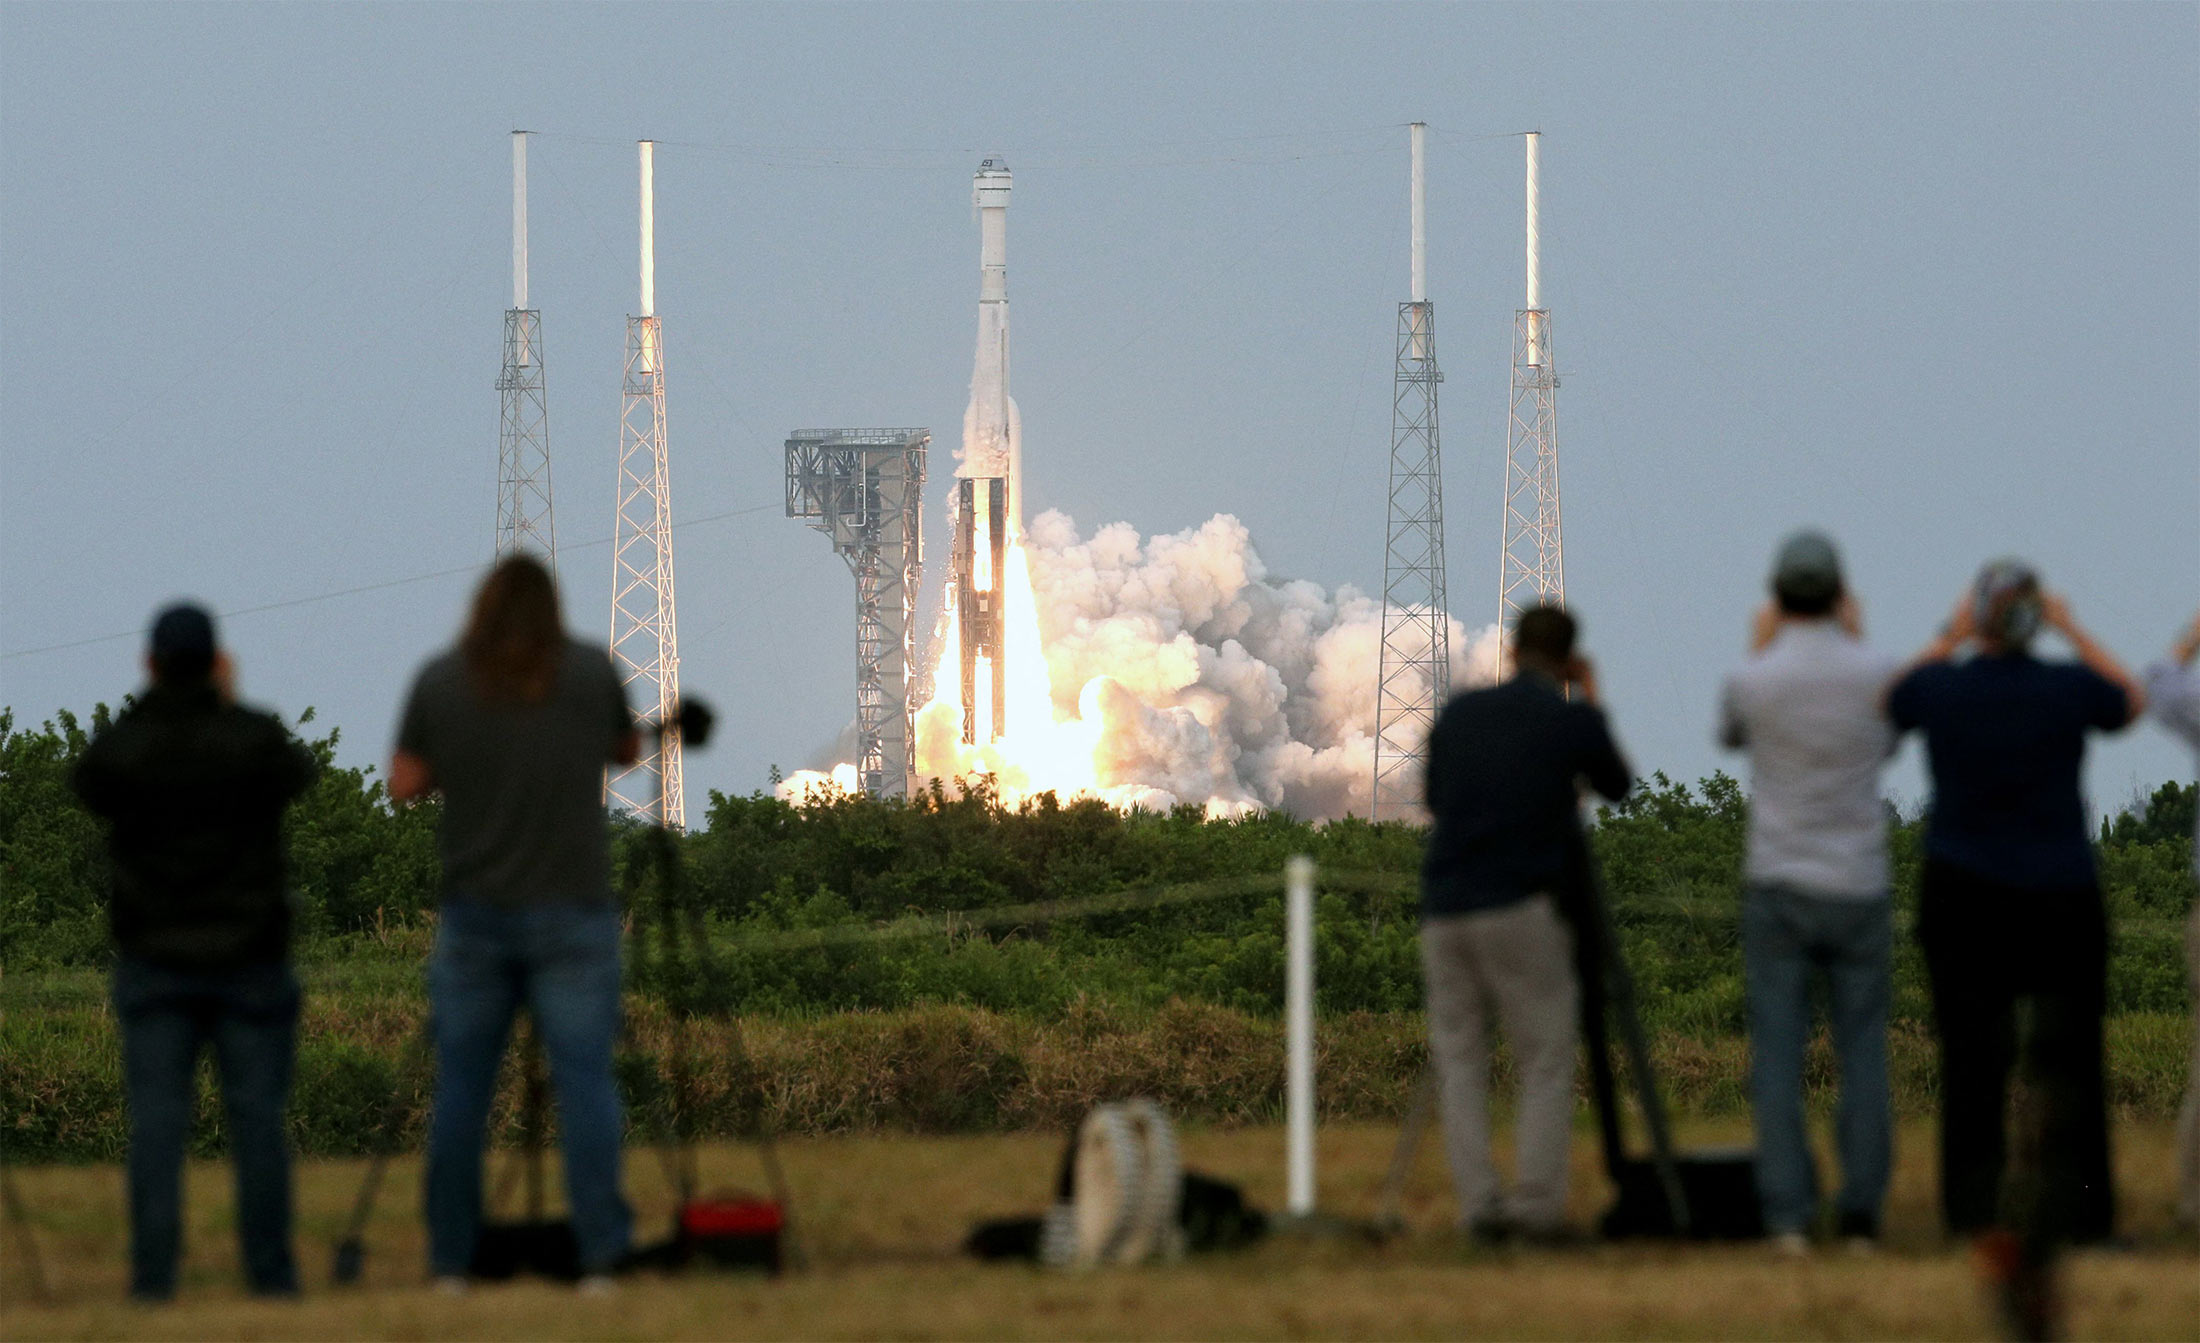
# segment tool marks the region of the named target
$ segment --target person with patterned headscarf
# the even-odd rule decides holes
[[[2060,1244],[2104,1241],[2113,1235],[2114,1201],[2108,1150],[2102,1035],[2108,928],[2079,777],[2087,735],[2124,729],[2144,710],[2144,693],[2124,667],[2077,624],[2068,605],[2019,560],[1985,565],[1938,636],[1888,693],[1894,727],[1923,733],[1933,788],[1917,925],[1931,987],[1941,1058],[1941,1194],[1948,1229],[1990,1245],[2009,1238],[2004,1226],[2005,1130],[2010,1074],[2021,1055],[2037,1108],[2029,1148],[2012,1188],[2018,1280],[2046,1282],[2045,1267]],[[2078,656],[2074,663],[2037,658],[2031,647],[2042,631],[2057,633]]]

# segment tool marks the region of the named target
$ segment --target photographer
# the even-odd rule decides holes
[[[2178,1215],[2189,1228],[2200,1230],[2200,904],[2196,904],[2187,921],[2187,970],[2197,1015],[2185,1094],[2178,1122]],[[2168,656],[2147,668],[2146,687],[2150,708],[2160,723],[2200,752],[2200,616],[2194,622]],[[2195,874],[2200,877],[2200,817],[2195,820]]]
[[[1957,605],[1946,628],[1888,693],[1888,708],[1897,729],[1924,732],[1933,787],[1917,926],[1931,985],[1942,1063],[1941,1185],[1945,1219],[1954,1235],[1980,1234],[2002,1223],[2007,1085],[2019,1052],[2019,1003],[2032,1007],[2022,1042],[2027,1074],[2039,1086],[2041,1170],[2031,1172],[2015,1209],[2031,1263],[2042,1262],[2060,1243],[2101,1241],[2113,1234],[2114,1202],[2108,1151],[2102,1036],[2108,927],[2079,782],[2086,734],[2122,729],[2143,709],[2143,695],[2127,672],[2077,625],[2067,605],[2020,562],[1987,565]],[[2059,633],[2079,655],[2078,663],[2043,662],[2029,651],[2042,628]],[[1977,654],[1959,663],[1954,654],[1975,642]]]
[[[402,714],[389,791],[400,803],[440,791],[441,914],[428,974],[438,1075],[425,1179],[431,1272],[446,1290],[464,1290],[482,1218],[482,1146],[499,1063],[516,1011],[524,1002],[546,1053],[558,1105],[568,1201],[586,1290],[599,1292],[629,1248],[631,1217],[620,1191],[621,1111],[611,1065],[620,1019],[620,916],[612,895],[603,778],[606,764],[627,765],[639,758],[639,740],[625,694],[605,649],[566,636],[551,575],[532,557],[516,556],[500,562],[482,582],[458,645],[424,665]]]
[[[1845,588],[1836,551],[1825,535],[1807,530],[1788,538],[1778,553],[1771,581],[1774,600],[1758,613],[1749,662],[1726,681],[1721,706],[1721,743],[1750,753],[1751,791],[1741,930],[1749,1015],[1751,1096],[1757,1137],[1756,1177],[1766,1233],[1785,1254],[1807,1253],[1818,1193],[1802,1101],[1814,971],[1828,980],[1831,1036],[1841,1073],[1837,1133],[1841,1175],[1835,1231],[1854,1247],[1875,1243],[1891,1164],[1891,1122],[1886,1060],[1892,925],[1885,814],[1878,777],[1897,740],[1880,705],[1897,665],[1864,646],[1856,603]]]
[[[160,613],[150,633],[150,686],[85,748],[71,783],[89,810],[110,822],[111,926],[116,945],[112,995],[120,1024],[129,1127],[128,1176],[133,1298],[161,1302],[174,1295],[181,1238],[182,1161],[199,1052],[210,1043],[218,1063],[237,1187],[237,1224],[248,1283],[259,1296],[295,1296],[289,1149],[284,1120],[293,1067],[300,992],[288,962],[291,923],[280,825],[285,809],[314,779],[317,763],[275,717],[234,703],[232,663],[217,646],[212,618],[196,605],[175,605]]]
[[[1485,1243],[1516,1235],[1537,1243],[1561,1243],[1573,1234],[1566,1221],[1578,997],[1573,942],[1558,905],[1563,892],[1579,878],[1581,780],[1611,800],[1625,795],[1631,775],[1610,737],[1589,663],[1575,654],[1576,622],[1558,606],[1538,605],[1522,613],[1512,634],[1515,676],[1501,685],[1455,696],[1440,714],[1429,741],[1426,797],[1433,822],[1422,872],[1422,952],[1431,1054],[1438,1073],[1444,1130],[1463,1228]],[[1506,1201],[1490,1157],[1488,1105],[1489,1027],[1493,1011],[1511,1046],[1518,1068],[1516,1194]]]

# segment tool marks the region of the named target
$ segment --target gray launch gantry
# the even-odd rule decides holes
[[[849,566],[857,585],[857,758],[860,786],[875,796],[906,796],[913,784],[917,700],[911,693],[915,646],[915,606],[922,578],[921,506],[929,432],[926,428],[798,429],[785,440],[786,516],[804,520],[828,537]]]

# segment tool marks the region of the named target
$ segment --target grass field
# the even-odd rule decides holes
[[[962,1261],[955,1248],[975,1218],[1037,1208],[1048,1186],[1060,1140],[1044,1134],[955,1138],[883,1136],[797,1139],[784,1148],[808,1270],[777,1281],[708,1275],[628,1280],[610,1300],[586,1300],[547,1284],[488,1287],[454,1300],[423,1287],[417,1162],[396,1165],[370,1229],[366,1283],[345,1291],[327,1287],[328,1256],[363,1165],[353,1160],[301,1164],[299,1245],[309,1293],[301,1304],[255,1304],[238,1289],[226,1166],[193,1166],[189,1256],[179,1303],[153,1312],[126,1305],[121,1175],[115,1167],[39,1167],[16,1171],[54,1298],[31,1301],[21,1241],[12,1227],[0,1252],[0,1334],[8,1338],[734,1338],[1325,1337],[1962,1338],[1991,1336],[1992,1323],[1964,1253],[1941,1242],[1934,1223],[1931,1128],[1904,1126],[1884,1251],[1865,1260],[1830,1250],[1802,1263],[1774,1259],[1764,1247],[1621,1246],[1558,1252],[1471,1253],[1447,1231],[1452,1204],[1434,1143],[1424,1150],[1405,1204],[1413,1234],[1384,1246],[1277,1238],[1250,1252],[1163,1268],[1062,1275]],[[2188,1339],[2200,1331],[2200,1254],[2170,1233],[2171,1133],[2158,1123],[2117,1129],[2124,1228],[2140,1248],[2078,1257],[2069,1278],[2073,1337]],[[1383,1125],[1335,1125],[1320,1134],[1323,1205],[1348,1216],[1370,1213],[1396,1133]],[[1282,1201],[1282,1134],[1274,1128],[1203,1129],[1184,1135],[1189,1164],[1243,1183],[1256,1202],[1273,1209]],[[635,1152],[627,1181],[645,1235],[663,1229],[672,1200],[650,1154]],[[748,1149],[719,1145],[702,1153],[705,1185],[756,1186],[761,1176]],[[1586,1134],[1577,1146],[1576,1214],[1586,1222],[1607,1197]],[[1731,1123],[1683,1132],[1701,1142],[1739,1137]]]

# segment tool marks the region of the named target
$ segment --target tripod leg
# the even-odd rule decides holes
[[[1432,1059],[1424,1067],[1418,1079],[1404,1115],[1398,1141],[1379,1196],[1375,1224],[1378,1230],[1387,1234],[1403,1230],[1404,1224],[1401,1208],[1403,1192],[1422,1143],[1437,1110],[1438,1082],[1435,1064]]]
[[[1612,952],[1612,999],[1619,1012],[1623,1038],[1651,1142],[1654,1164],[1672,1216],[1675,1230],[1684,1236],[1691,1231],[1692,1221],[1674,1152],[1667,1112],[1660,1093],[1636,1002],[1632,978],[1614,942]]]
[[[51,1300],[50,1288],[27,1212],[5,1164],[0,1164],[0,1203],[20,1239],[34,1297],[43,1305]]]
[[[335,1247],[332,1280],[340,1286],[356,1282],[363,1273],[365,1249],[363,1237],[365,1224],[372,1213],[398,1127],[402,1122],[407,1080],[417,1078],[427,1056],[431,1025],[424,1021],[409,1043],[400,1064],[397,1083],[378,1130],[375,1150],[352,1207],[344,1234]]]

